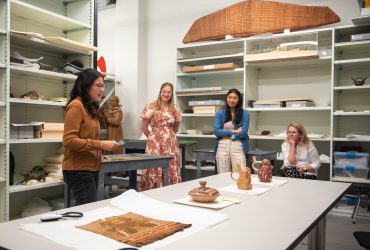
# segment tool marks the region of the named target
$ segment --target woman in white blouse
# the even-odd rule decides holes
[[[307,136],[306,130],[301,124],[297,122],[288,125],[287,132],[287,138],[282,145],[282,150],[284,162],[283,166],[280,170],[280,174],[285,177],[289,177],[311,179],[316,179],[317,171],[320,166],[319,154],[312,142]]]

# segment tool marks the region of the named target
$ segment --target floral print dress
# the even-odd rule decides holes
[[[174,158],[169,161],[169,184],[181,183],[180,164],[179,144],[173,129],[174,123],[181,121],[181,116],[178,108],[176,105],[173,112],[157,110],[155,101],[151,103],[147,104],[142,113],[141,118],[150,120],[151,131],[146,144],[146,154],[153,155],[158,155],[173,156]],[[163,172],[162,168],[153,168],[144,170],[141,178],[140,187],[140,191],[161,187],[163,182],[162,175],[163,177]]]

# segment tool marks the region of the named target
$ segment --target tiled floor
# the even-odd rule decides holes
[[[359,217],[354,225],[352,222],[352,218],[345,216],[329,214],[326,220],[326,250],[362,250],[366,248],[361,247],[353,236],[353,232],[358,231],[366,231],[370,232],[370,218],[365,218]],[[303,250],[307,249],[307,239],[306,237],[294,250]]]

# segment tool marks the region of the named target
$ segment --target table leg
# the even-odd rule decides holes
[[[169,161],[168,159],[167,166],[168,167],[163,168],[163,182],[164,186],[167,186],[169,183]]]
[[[326,238],[325,240],[326,230],[326,217],[324,217],[318,224],[315,228],[312,229],[308,236],[308,250],[324,250],[325,248]]]
[[[135,189],[136,191],[137,187],[137,172],[136,170],[133,170],[129,171],[129,189]]]
[[[181,176],[182,180],[184,179],[185,163],[185,146],[180,146],[181,148],[181,165],[182,163],[181,168]]]
[[[97,198],[98,202],[99,200],[103,200],[104,198],[104,187],[105,173],[103,171],[99,171],[98,181],[97,192]]]
[[[197,163],[197,168],[196,173],[197,179],[201,178],[201,160],[199,156],[197,154],[197,161],[196,159]]]

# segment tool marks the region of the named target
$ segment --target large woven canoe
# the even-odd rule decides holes
[[[301,5],[257,0],[248,0],[233,5],[203,17],[195,21],[185,36],[182,42],[187,43],[199,41],[214,40],[222,39],[226,35],[230,35],[238,37],[246,37],[259,34],[268,33],[282,33],[286,28],[292,31],[315,27],[335,23],[340,21],[339,16],[328,7],[324,6],[305,6]]]

